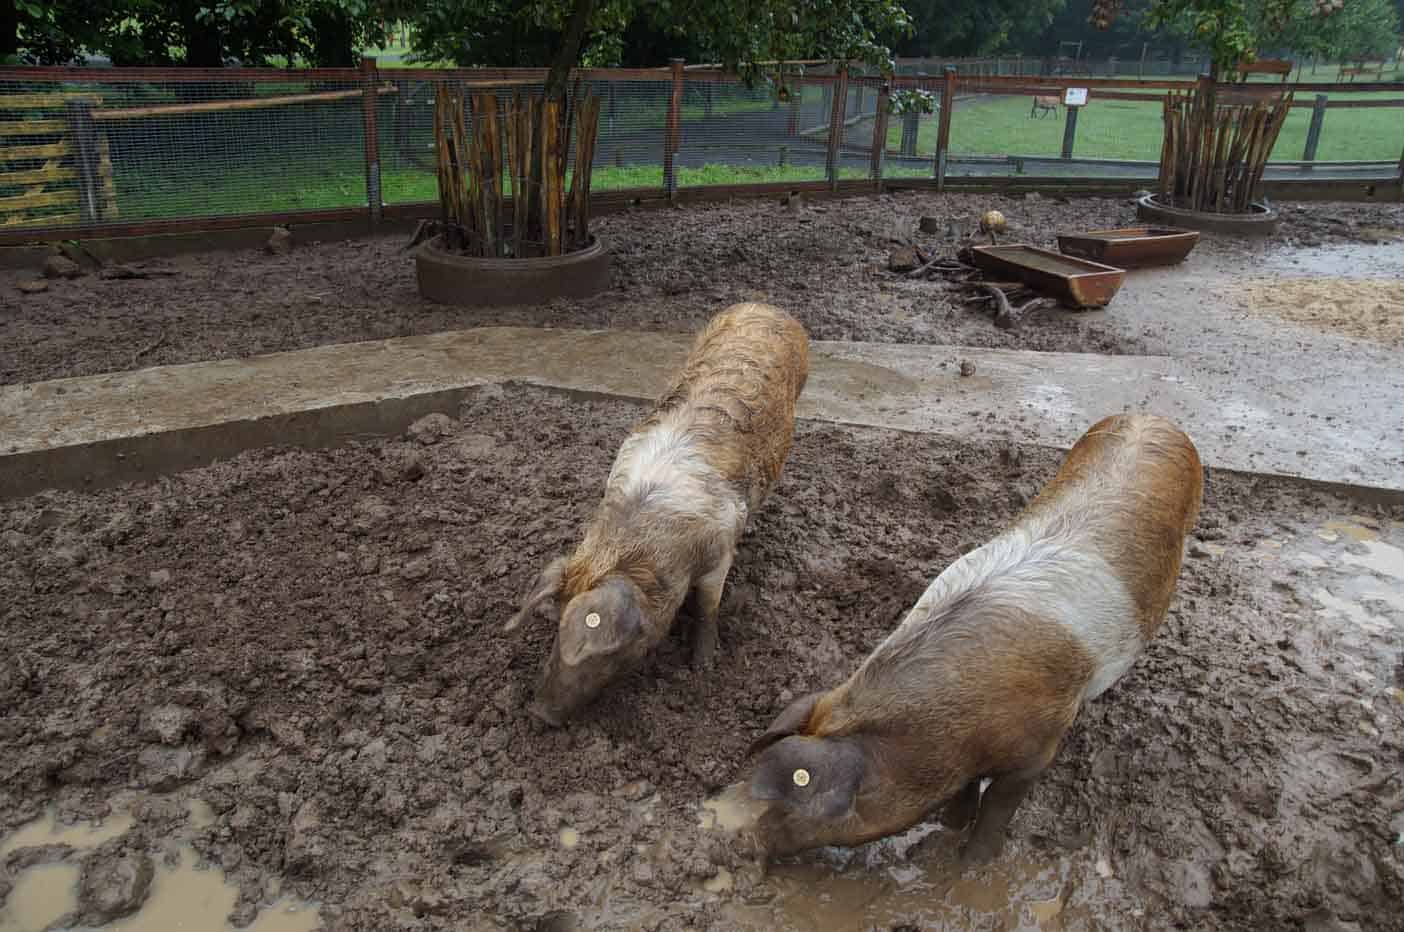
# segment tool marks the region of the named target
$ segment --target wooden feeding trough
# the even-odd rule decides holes
[[[1199,240],[1199,232],[1162,227],[1143,226],[1058,235],[1059,248],[1062,253],[1125,269],[1172,265],[1183,261]]]
[[[1021,281],[1040,293],[1056,298],[1064,305],[1075,308],[1100,308],[1109,303],[1120,288],[1125,274],[1124,270],[1084,259],[1067,256],[1048,250],[1022,245],[980,246],[972,248],[973,262],[978,268],[1002,278]]]

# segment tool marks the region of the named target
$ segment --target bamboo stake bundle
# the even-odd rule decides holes
[[[466,100],[462,92],[442,83],[436,90],[434,128],[438,165],[437,177],[445,231],[445,245],[470,255],[493,257],[556,256],[588,245],[592,167],[599,125],[600,99],[594,95],[576,99],[573,107],[558,99],[545,100],[517,94],[502,102],[495,91],[480,92]],[[572,129],[575,136],[575,170],[566,189]],[[465,103],[471,103],[471,133],[465,131]],[[510,216],[505,204],[508,185],[512,199]]]
[[[1163,102],[1164,131],[1159,178],[1160,195],[1174,206],[1200,211],[1222,213],[1242,213],[1250,210],[1270,156],[1291,108],[1292,96],[1290,92],[1273,101],[1256,100],[1245,104],[1219,104],[1212,86],[1204,85],[1186,94],[1171,92]]]

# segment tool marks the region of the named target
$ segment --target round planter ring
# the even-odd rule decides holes
[[[594,236],[586,248],[560,256],[515,259],[473,257],[449,253],[440,248],[441,237],[435,237],[420,246],[415,255],[419,292],[426,298],[437,303],[464,306],[482,306],[540,304],[559,297],[584,298],[605,290],[611,285],[610,254]]]
[[[1160,203],[1156,194],[1142,196],[1137,202],[1137,215],[1142,220],[1167,226],[1213,233],[1243,236],[1269,236],[1277,230],[1281,219],[1278,210],[1256,203],[1250,206],[1250,214],[1225,214],[1202,212],[1167,206]]]

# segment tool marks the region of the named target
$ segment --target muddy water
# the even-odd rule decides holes
[[[21,873],[0,911],[0,932],[41,932],[54,922],[71,912],[77,905],[77,888],[80,870],[75,864],[56,863],[37,866]]]
[[[1013,854],[986,870],[964,874],[954,865],[955,835],[931,825],[921,825],[895,837],[855,850],[828,849],[770,867],[766,880],[771,894],[764,903],[731,902],[723,910],[737,928],[752,930],[786,929],[831,932],[861,928],[892,928],[924,924],[964,926],[976,917],[1009,928],[1039,928],[1064,921],[1071,874],[1097,872],[1088,864],[1046,862]],[[746,799],[743,784],[734,784],[702,804],[698,821],[703,829],[735,834],[750,826],[762,807]],[[727,893],[735,886],[732,872],[724,870],[701,885],[709,893]]]
[[[22,827],[0,842],[0,859],[21,848],[51,845],[65,845],[78,849],[92,848],[126,833],[134,823],[133,817],[124,812],[118,812],[98,824],[85,822],[64,825],[59,823],[51,809],[45,816]]]
[[[181,846],[177,866],[159,865],[149,899],[138,914],[105,927],[113,932],[185,932],[189,930],[232,930],[226,919],[235,906],[239,891],[226,882],[221,871],[197,869],[198,856],[189,846]],[[260,913],[244,932],[310,932],[321,927],[320,918],[315,908],[281,899]]]
[[[36,864],[18,873],[12,891],[0,906],[0,932],[43,932],[62,918],[80,915],[78,888],[85,855],[105,842],[124,836],[136,823],[128,812],[118,812],[100,823],[59,824],[52,810],[42,818],[25,825],[0,842],[0,858],[21,849],[43,846],[65,846],[75,852],[65,861]],[[222,871],[199,867],[199,856],[186,840],[177,836],[163,852],[151,852],[157,865],[146,900],[136,914],[96,928],[122,932],[187,932],[191,930],[232,930],[227,918],[235,907],[239,889],[227,883]],[[251,932],[309,932],[322,927],[317,908],[281,897],[245,928]],[[213,823],[214,813],[204,801],[192,800],[188,805],[188,826],[199,829]]]

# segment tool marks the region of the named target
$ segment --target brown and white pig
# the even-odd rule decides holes
[[[699,334],[682,369],[649,416],[635,428],[619,449],[601,502],[574,554],[553,560],[542,572],[521,608],[505,627],[511,631],[539,607],[559,623],[531,713],[549,725],[559,726],[615,678],[642,660],[666,635],[690,591],[696,591],[693,663],[707,666],[717,649],[717,610],[742,531],[780,475],[793,441],[796,404],[808,375],[808,337],[799,323],[781,310],[762,304],[735,304],[715,316]]]
[[[953,563],[935,579],[901,623],[841,686],[794,701],[750,748],[759,756],[739,795],[760,849],[770,857],[827,845],[854,845],[903,831],[946,802],[945,821],[956,828],[976,823],[961,855],[965,864],[979,864],[1000,854],[1011,815],[1052,758],[1083,704],[1102,693],[1127,671],[1163,622],[1181,565],[1184,540],[1198,518],[1203,473],[1196,449],[1187,436],[1162,417],[1114,416],[1097,423],[1073,447],[1059,471],[1009,530]],[[981,798],[982,778],[992,780]]]

